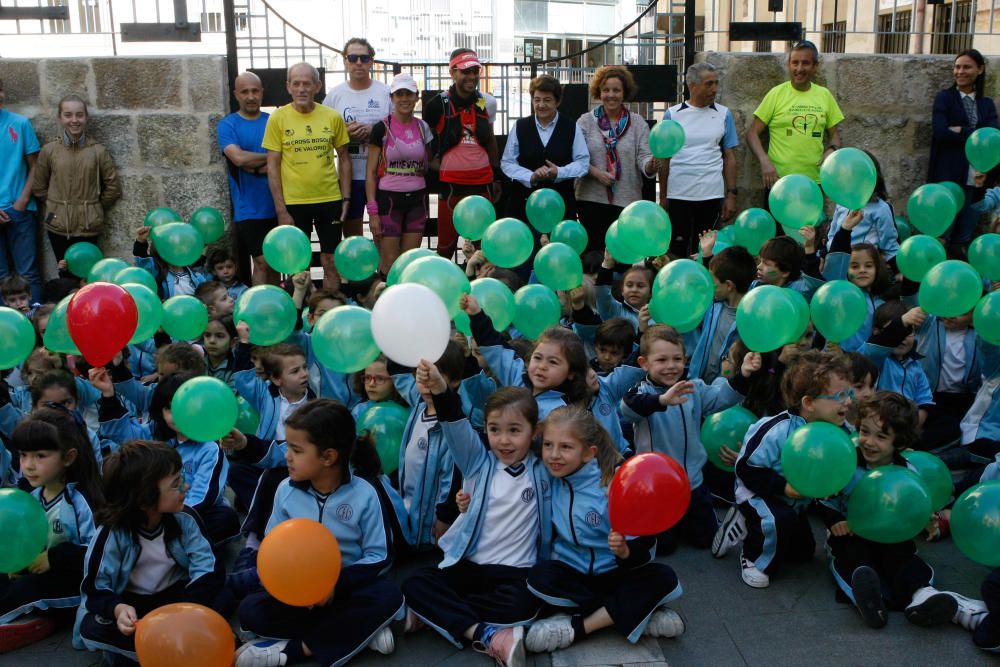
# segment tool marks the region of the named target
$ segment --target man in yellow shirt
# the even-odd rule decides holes
[[[747,133],[747,143],[760,162],[764,187],[770,189],[779,178],[792,173],[803,174],[819,183],[819,166],[828,155],[840,147],[839,124],[844,117],[835,99],[828,89],[812,82],[819,67],[819,52],[812,42],[803,40],[794,45],[788,57],[789,80],[771,89],[755,111],[753,122]],[[766,128],[769,134],[768,149],[764,150],[759,136]],[[824,136],[828,142],[824,150]]]
[[[315,97],[322,87],[318,71],[308,63],[299,63],[289,68],[286,85],[293,102],[276,110],[268,120],[262,144],[267,151],[268,183],[274,200],[278,224],[294,224],[309,236],[314,226],[319,239],[321,264],[324,271],[324,287],[339,289],[340,278],[334,265],[333,254],[341,239],[342,223],[347,210],[344,202],[349,201],[352,176],[351,161],[348,149],[349,137],[344,120],[338,112],[315,102]],[[343,193],[348,193],[346,201]]]

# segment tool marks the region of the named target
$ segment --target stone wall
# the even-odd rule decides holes
[[[926,181],[931,140],[931,117],[934,96],[938,91],[951,85],[953,56],[934,56],[829,54],[823,56],[817,82],[831,89],[845,116],[841,129],[842,144],[867,149],[879,159],[896,213],[905,213],[906,201],[913,190]],[[740,140],[739,163],[740,208],[763,205],[765,199],[758,162],[746,144],[745,135],[753,119],[753,112],[768,90],[787,79],[786,56],[778,54],[746,54],[707,52],[698,55],[698,60],[710,62],[720,68],[720,102],[732,109]],[[987,94],[996,95],[998,91],[997,73],[1000,69],[1000,58],[988,58]]]
[[[105,252],[131,259],[132,231],[142,223],[146,211],[157,206],[170,206],[186,218],[197,208],[212,205],[229,217],[229,192],[224,162],[215,138],[215,125],[228,111],[228,91],[226,61],[222,56],[173,56],[21,60],[0,58],[0,79],[4,80],[7,109],[29,117],[42,144],[60,135],[56,118],[58,99],[72,92],[87,100],[90,114],[88,133],[108,148],[122,181],[123,197],[111,210],[106,231],[100,242]]]

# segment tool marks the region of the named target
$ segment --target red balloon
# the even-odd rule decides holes
[[[683,467],[671,457],[661,453],[654,452],[635,455],[618,468],[609,488],[609,516],[612,529],[624,535],[639,536],[656,535],[675,525],[684,515],[689,505],[691,492],[690,483]]]
[[[71,338],[90,365],[96,367],[103,366],[112,360],[115,355],[127,346],[136,329],[138,321],[138,311],[133,298],[123,287],[105,282],[96,282],[85,285],[73,295],[67,307],[67,325]]]

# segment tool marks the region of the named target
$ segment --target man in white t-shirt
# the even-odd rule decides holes
[[[371,78],[371,72],[374,60],[375,50],[365,38],[353,37],[346,42],[343,51],[345,68],[348,74],[348,79],[330,90],[324,100],[323,104],[336,110],[343,116],[350,139],[348,150],[351,156],[353,178],[348,210],[343,226],[344,237],[360,235],[362,231],[363,217],[366,203],[365,182],[368,140],[373,125],[387,117],[391,110],[390,92],[388,86]]]
[[[697,63],[688,68],[685,78],[691,95],[687,101],[669,108],[663,120],[673,120],[682,125],[685,132],[684,147],[661,167],[660,203],[669,211],[673,232],[669,253],[675,256],[688,256],[696,250],[699,234],[736,215],[736,199],[737,161],[735,151],[739,143],[731,110],[715,101],[720,79],[715,67],[708,63]]]

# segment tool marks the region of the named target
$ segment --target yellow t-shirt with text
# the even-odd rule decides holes
[[[268,119],[262,143],[264,149],[282,153],[281,178],[283,195],[286,204],[304,204],[337,201],[342,199],[336,166],[336,149],[349,144],[349,136],[342,116],[331,108],[316,104],[311,112],[305,114],[296,110],[291,103],[277,109]]]
[[[813,83],[807,91],[798,91],[787,81],[769,90],[753,114],[768,127],[769,138],[768,155],[780,176],[791,174],[803,174],[819,183],[819,165],[824,149],[824,136],[826,130],[839,124],[844,117],[835,99],[828,89]]]

